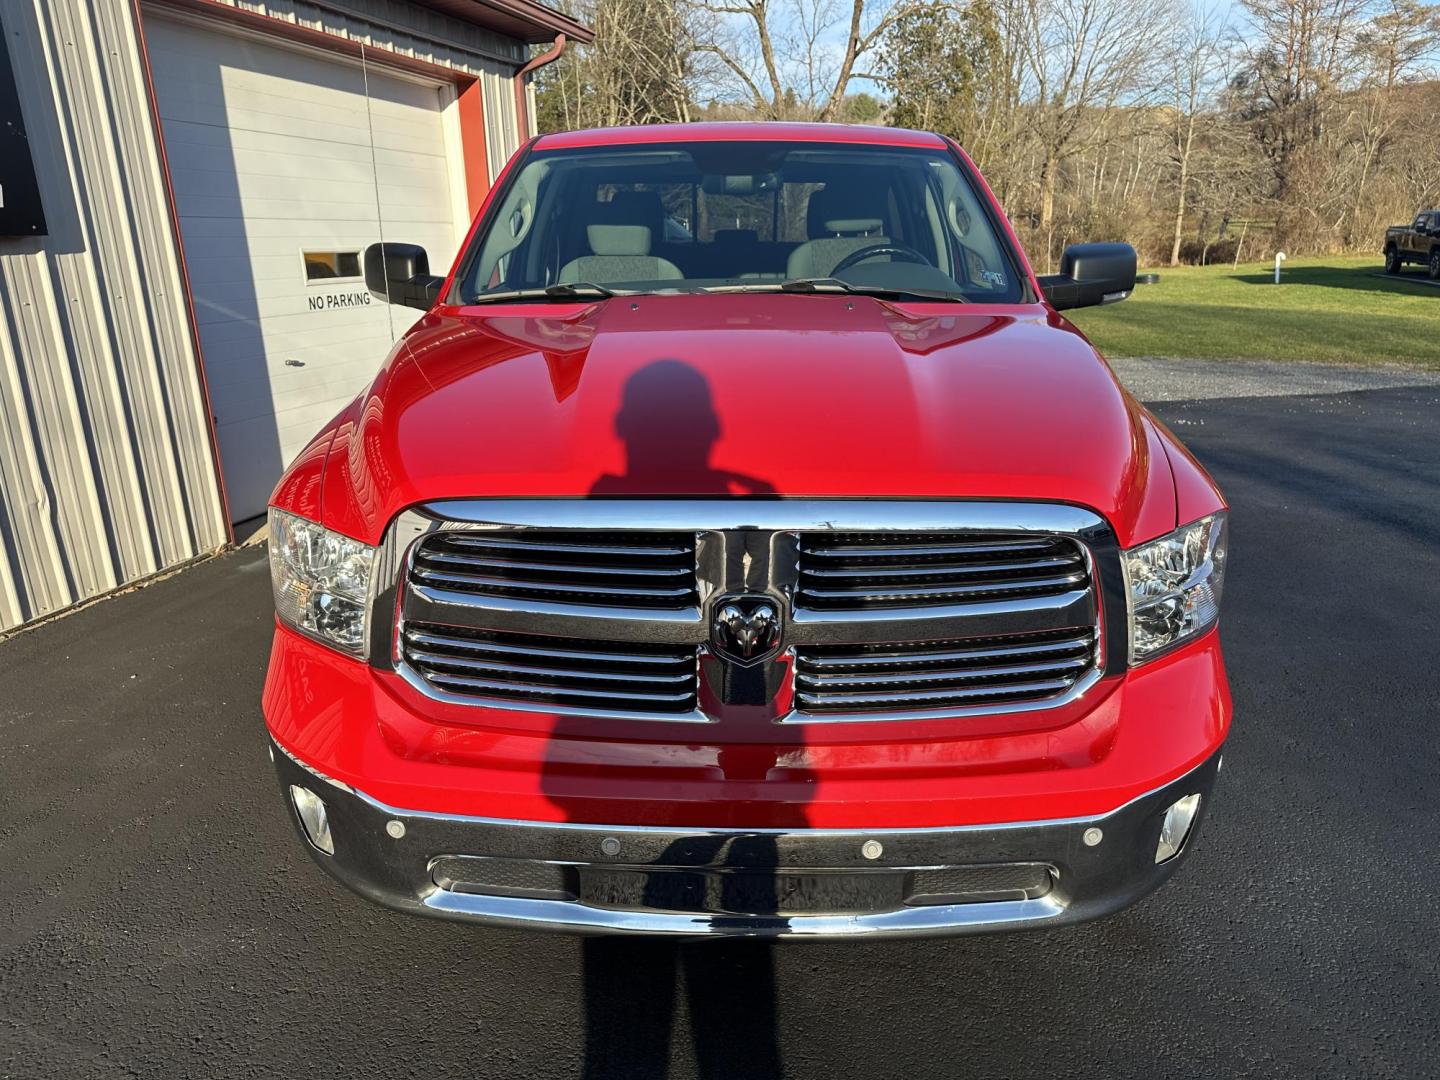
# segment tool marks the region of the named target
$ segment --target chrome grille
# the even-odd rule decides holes
[[[395,518],[378,557],[370,658],[431,697],[492,708],[723,725],[734,707],[781,724],[924,719],[1053,708],[1084,693],[1107,671],[1124,669],[1124,635],[1098,635],[1098,627],[1125,625],[1114,532],[1092,511],[1062,504],[946,500],[692,499],[576,499],[460,499],[411,508]],[[718,604],[736,599],[769,603],[780,615],[779,652],[746,666],[733,655],[733,628],[717,620]]]
[[[813,646],[796,651],[796,708],[808,713],[907,711],[1041,702],[1067,694],[1096,664],[1096,636],[1093,628],[1070,628],[1043,633],[908,644]]]
[[[697,698],[697,664],[695,648],[571,639],[538,635],[467,629],[423,623],[406,623],[402,633],[402,658],[433,687],[448,693],[475,700],[658,714],[693,712]]]
[[[836,611],[960,604],[1024,597],[1051,596],[1088,588],[1088,573],[1083,552],[1069,539],[1057,536],[995,535],[960,537],[953,533],[811,534],[799,537],[796,606],[815,610]]]
[[[411,568],[411,580],[419,585],[492,597],[532,599],[573,604],[652,609],[682,609],[697,603],[694,533],[589,532],[552,532],[500,531],[444,532],[424,540],[416,549]]]

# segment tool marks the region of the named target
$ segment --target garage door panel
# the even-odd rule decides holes
[[[323,143],[369,148],[373,128],[376,148],[443,157],[433,154],[435,140],[441,137],[442,128],[434,128],[396,125],[390,130],[376,118],[368,116],[364,110],[340,110],[314,103],[299,102],[290,113],[275,112],[231,103],[226,111],[234,129],[274,137],[300,137]],[[203,117],[182,114],[178,119],[203,122]]]
[[[367,358],[372,361],[367,368],[371,376],[378,371],[385,358],[385,353],[370,353],[372,343],[366,339],[353,342],[354,350],[348,356],[336,357],[336,342],[283,346],[276,342],[267,341],[268,352],[242,351],[237,344],[230,354],[222,353],[213,366],[209,386],[222,390],[228,396],[249,394],[257,384],[268,398],[270,389],[279,395],[293,389],[333,382],[353,383],[356,358]],[[269,385],[262,385],[253,375],[259,368],[268,371]],[[302,366],[293,366],[291,361],[298,361]]]
[[[250,158],[238,158],[230,168],[185,166],[172,169],[173,188],[177,196],[205,197],[236,196],[242,201],[303,198],[313,202],[328,202],[340,206],[373,205],[376,197],[375,171],[367,164],[327,162],[291,162],[280,175],[258,170]],[[437,218],[447,220],[448,183],[432,169],[380,170],[380,198],[423,198],[429,204],[438,205]],[[352,214],[349,220],[363,220],[360,214]]]
[[[254,80],[246,72],[230,69],[221,71],[218,79],[184,81],[179,88],[185,92],[164,104],[161,118],[196,125],[218,126],[224,130],[326,143],[369,149],[372,135],[377,148],[432,154],[442,129],[437,113],[433,118],[415,118],[416,105],[399,106],[371,97],[367,107],[362,81],[354,77],[345,89],[309,85],[303,99],[293,95],[293,84],[278,79]],[[438,109],[438,92],[432,88],[420,88],[427,110]],[[371,90],[381,82],[377,77]]]
[[[247,366],[272,364],[271,373],[290,375],[295,370],[285,365],[287,359],[301,359],[313,370],[323,370],[328,367],[351,365],[358,359],[373,359],[377,370],[388,350],[375,348],[373,326],[360,325],[349,327],[306,328],[287,332],[268,332],[258,346],[253,337],[233,337],[217,340],[205,355],[211,387],[233,381],[232,372],[242,370]]]
[[[177,198],[194,199],[229,200],[235,213],[248,213],[251,206],[270,200],[288,206],[297,198],[316,204],[329,204],[335,207],[359,206],[376,201],[373,173],[356,169],[350,178],[334,176],[321,185],[296,183],[296,177],[280,177],[254,173],[207,169],[178,168],[173,171],[174,181],[173,189]],[[287,209],[283,216],[294,217]],[[351,217],[359,216],[353,211]]]
[[[237,319],[249,322],[259,321],[265,323],[264,327],[252,327],[252,336],[260,333],[269,334],[271,321],[275,320],[281,329],[299,322],[335,317],[344,320],[358,318],[368,311],[381,311],[376,327],[383,330],[389,326],[384,303],[369,296],[362,283],[346,282],[318,292],[337,293],[356,297],[341,307],[309,308],[310,293],[303,292],[306,286],[298,285],[283,296],[257,296],[253,292],[241,301],[233,297],[233,291],[197,289],[195,293],[196,318],[200,324]],[[359,293],[368,298],[368,302],[359,299]]]
[[[335,160],[369,164],[372,160],[371,148],[365,144],[315,139],[306,135],[274,133],[225,128],[218,125],[176,120],[166,120],[166,144],[173,152],[177,147],[188,148],[184,155],[198,154],[201,148],[211,148],[228,160],[245,153],[264,153],[283,160]]]
[[[223,194],[236,196],[247,212],[252,204],[262,204],[268,201],[284,207],[310,204],[359,207],[375,201],[375,187],[372,171],[352,169],[350,177],[328,174],[322,183],[297,183],[295,177],[278,177],[244,171],[232,176],[230,186],[222,189]],[[183,194],[199,196],[205,191],[205,183],[196,183]],[[215,192],[220,183],[212,178],[209,184],[209,191]],[[193,182],[201,179],[205,174],[196,175],[192,173],[188,179]],[[294,213],[287,208],[280,216],[294,218]],[[352,211],[351,217],[360,216]]]
[[[353,372],[332,373],[329,379],[292,377],[276,379],[273,383],[254,382],[228,387],[225,412],[216,414],[217,424],[233,425],[250,423],[274,415],[281,427],[292,427],[304,422],[306,417],[319,413],[310,430],[311,437],[328,418],[336,413],[362,389],[378,371],[380,365],[378,360],[368,378],[357,389]],[[275,393],[282,393],[285,406],[278,414],[274,408]]]
[[[374,172],[382,199],[390,197],[397,191],[420,193],[442,204],[441,211],[448,195],[448,185],[444,174],[438,174],[433,166],[421,166],[414,163],[410,162],[402,166],[379,165]],[[439,216],[448,220],[450,214],[442,212]]]
[[[214,183],[217,177],[239,176],[260,178],[278,182],[298,181],[304,184],[335,182],[371,183],[375,170],[370,160],[320,159],[287,153],[264,152],[232,149],[214,150],[187,160],[185,168],[173,171],[177,182],[183,182],[195,177],[203,177],[205,182]]]
[[[242,220],[238,217],[199,219],[193,222],[184,222],[187,245],[193,240],[201,242],[201,254],[212,254],[221,249],[228,251],[240,250],[269,251],[268,247],[283,239],[295,247],[310,247],[341,243],[348,237],[377,227],[372,206],[367,215],[347,219],[339,218],[324,222],[298,221],[293,218]]]
[[[332,397],[282,409],[276,417],[266,418],[277,424],[277,431],[282,445],[299,442],[302,450],[322,426],[343,409],[371,379],[363,379],[359,386],[348,388],[343,392]]]
[[[285,253],[267,256],[256,254],[246,257],[244,253],[192,258],[188,260],[188,276],[193,287],[201,288],[209,286],[236,286],[252,280],[271,280],[288,276],[294,279],[303,275],[302,259],[299,248],[291,245]]]
[[[363,100],[331,103],[311,97],[299,99],[242,90],[233,85],[226,72],[221,82],[190,83],[179,88],[183,95],[167,102],[162,109],[162,119],[186,123],[215,125],[224,129],[299,136],[308,133],[313,138],[368,147],[370,123]]]
[[[298,194],[293,198],[259,198],[246,200],[242,208],[234,194],[202,195],[176,195],[177,207],[182,216],[211,217],[243,217],[248,220],[257,218],[293,222],[297,213],[304,215],[307,219],[336,221],[353,220],[365,212],[366,204],[363,200],[335,203],[325,198],[324,192],[311,192],[306,195]],[[368,204],[372,215],[376,212],[373,192]]]
[[[268,314],[282,314],[300,310],[309,312],[307,287],[302,274],[297,268],[300,258],[297,251],[294,260],[284,260],[286,265],[268,276],[248,278],[232,277],[208,280],[191,277],[192,291],[198,303],[224,303],[227,297],[233,297],[238,285],[243,285],[248,289],[255,301],[255,313],[262,317]],[[312,284],[308,287],[311,293],[344,289],[351,292],[364,289],[363,283],[354,278],[333,280],[324,287]],[[298,291],[302,303],[294,302]]]
[[[263,339],[251,334],[224,333],[227,328],[216,327],[214,334],[207,334],[207,374],[210,368],[210,342],[214,340],[216,370],[240,370],[247,364],[258,364],[263,357],[271,357],[279,364],[297,352],[315,347],[327,348],[345,364],[372,358],[377,365],[384,359],[390,347],[388,343],[377,348],[374,338],[375,326],[367,324],[320,327],[298,325],[286,332],[267,327]],[[403,320],[397,316],[395,323],[398,332],[402,322],[407,326],[413,321],[407,317]]]
[[[295,107],[298,116],[281,114],[234,106],[225,107],[223,102],[216,109],[198,103],[176,106],[174,119],[191,123],[211,123],[229,121],[230,129],[271,136],[299,136],[307,128],[313,140],[343,145],[368,147],[369,129],[363,112],[340,114],[298,101]]]

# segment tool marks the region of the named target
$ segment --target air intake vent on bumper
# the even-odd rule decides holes
[[[993,535],[958,538],[953,534],[837,533],[801,535],[799,547],[799,576],[795,605],[814,610],[836,611],[952,605],[1035,596],[1052,596],[1089,587],[1085,557],[1073,541],[1057,536]]]
[[[495,597],[533,599],[559,603],[653,609],[679,609],[697,605],[694,533],[516,531],[446,532],[427,539],[417,549],[411,571],[412,581],[417,585]]]

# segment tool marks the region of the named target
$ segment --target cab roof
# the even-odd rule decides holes
[[[790,141],[935,147],[944,146],[944,140],[932,133],[872,125],[782,122],[707,122],[703,123],[652,125],[591,129],[548,134],[540,137],[534,147],[541,150],[601,146],[679,142],[766,141]]]

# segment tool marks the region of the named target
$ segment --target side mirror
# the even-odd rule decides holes
[[[1113,303],[1127,298],[1134,290],[1136,283],[1137,256],[1133,246],[1121,243],[1089,243],[1068,246],[1062,255],[1060,273],[1040,276],[1039,281],[1045,297],[1056,310],[1063,310]]]
[[[418,245],[386,242],[369,245],[364,251],[364,273],[367,289],[380,300],[427,310],[436,304],[444,279],[429,274],[428,257],[424,248]]]

